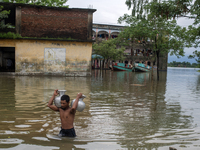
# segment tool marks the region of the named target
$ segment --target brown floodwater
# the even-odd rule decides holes
[[[92,77],[60,77],[0,76],[0,149],[10,150],[33,149],[41,150],[66,149],[87,149],[92,150],[96,149],[109,150],[121,149],[140,150],[165,150],[174,147],[178,149],[188,149],[193,150],[200,149],[200,77],[200,73],[196,69],[174,68],[168,68],[168,72],[161,72],[159,81],[155,81],[155,73],[152,81],[151,73],[115,72],[108,70],[104,71],[96,70],[92,70]],[[57,136],[59,132],[61,124],[58,112],[54,112],[46,106],[53,93],[54,89],[67,90],[66,94],[70,96],[72,101],[80,91],[87,96],[84,100],[86,107],[83,112],[77,112],[74,124],[77,136],[76,138],[61,138]]]

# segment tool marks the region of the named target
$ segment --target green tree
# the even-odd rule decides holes
[[[191,6],[191,2],[194,0],[126,0],[125,3],[128,7],[128,9],[131,9],[132,7],[132,16],[136,16],[138,18],[143,18],[147,16],[150,12],[151,11],[152,13],[152,8],[150,11],[150,8],[144,6],[154,3],[156,3],[156,4],[153,11],[160,15],[161,14],[162,16],[173,17],[184,16],[190,10],[189,7]],[[195,0],[197,1],[194,3],[198,3],[199,0]]]
[[[174,19],[177,17],[185,17],[194,19],[194,21],[193,25],[188,27],[189,30],[187,31],[186,35],[188,35],[188,43],[187,47],[199,47],[200,41],[200,0],[166,0],[168,1],[160,0],[141,0],[143,1],[137,0],[126,0],[125,4],[128,6],[128,9],[132,8],[132,15],[141,17],[143,16],[147,16],[147,14],[152,14],[153,12],[157,16],[161,15],[163,17],[169,19]],[[150,6],[151,7],[146,7],[146,6]]]
[[[11,13],[9,12],[11,11],[3,10],[3,6],[0,6],[0,29],[3,29],[8,27],[9,25],[10,24],[5,24],[5,23],[4,19],[7,18],[9,17],[7,16]]]
[[[8,18],[8,16],[10,13],[10,11],[2,9],[5,7],[1,6],[0,7],[0,29],[3,30],[7,28],[13,27],[9,24],[6,24],[5,22],[5,18]],[[13,39],[21,37],[21,35],[10,32],[6,33],[0,33],[0,38],[15,38]]]
[[[195,44],[192,46],[196,48],[200,46],[200,2],[199,0],[195,0],[193,5],[191,5],[191,9],[190,10],[191,16],[188,17],[195,19],[194,20],[194,21],[193,25],[189,26],[189,30],[187,34],[189,34],[191,39],[191,42]]]
[[[158,14],[154,11],[157,6],[157,3],[154,2],[150,3],[146,6],[150,11],[147,18],[138,19],[138,18],[126,14],[122,17],[120,17],[118,21],[121,23],[123,21],[130,25],[126,30],[128,31],[124,32],[121,33],[124,34],[126,38],[128,37],[132,39],[136,39],[139,40],[144,39],[147,43],[147,39],[154,42],[151,43],[151,45],[153,50],[156,58],[157,60],[157,68],[158,70],[159,68],[159,58],[160,54],[165,54],[169,52],[170,52],[171,55],[182,56],[184,55],[184,48],[187,44],[187,40],[188,38],[184,33],[186,32],[186,28],[183,28],[177,25],[176,20],[169,20],[169,16],[163,16],[162,14]],[[159,71],[157,70],[157,78],[159,81]]]
[[[103,65],[105,61],[108,62],[108,60],[123,60],[124,58],[124,56],[125,52],[124,54],[125,49],[124,47],[120,47],[120,48],[116,45],[118,45],[116,39],[108,39],[110,40],[99,42],[101,43],[97,43],[93,44],[93,46],[94,54],[101,55],[103,58]],[[104,69],[104,66],[103,67]]]
[[[128,10],[132,8],[132,16],[136,16],[138,18],[143,18],[148,11],[146,12],[144,8],[145,5],[154,0],[126,0],[125,4],[128,6]]]
[[[182,62],[178,62],[175,61],[168,63],[168,67],[188,67],[195,68],[199,65],[196,63],[192,63],[192,64],[189,62],[184,62],[186,61]]]
[[[198,66],[196,67],[200,68],[200,51],[195,50],[193,53],[193,55],[190,55],[189,58],[195,58],[195,59],[197,62]]]
[[[192,63],[191,67],[194,68],[198,67],[198,64],[196,63]]]
[[[36,5],[48,6],[53,7],[69,7],[64,5],[67,1],[68,0],[3,0],[4,2],[17,3],[22,3]]]
[[[191,18],[194,18],[194,24],[199,24],[200,22],[200,1],[199,0],[195,0],[193,5],[191,5],[190,14],[191,12]]]
[[[184,67],[197,68],[198,64],[196,63],[192,63],[192,64],[189,62],[184,62],[186,61],[182,62],[178,62],[175,61],[168,63],[168,67]]]
[[[125,3],[128,7],[128,9],[132,8],[132,15],[135,16],[140,16],[138,17],[146,16],[150,13],[154,12],[157,16],[160,15],[169,19],[173,18],[174,19],[180,17],[185,17],[194,19],[194,23],[193,26],[191,26],[189,31],[191,31],[186,34],[189,34],[191,37],[191,42],[195,43],[196,44],[192,46],[198,46],[200,43],[198,39],[200,39],[200,24],[199,26],[200,20],[200,0],[126,0]],[[146,6],[150,5],[154,6],[154,8],[146,7]],[[151,5],[154,3],[155,3],[155,5]]]

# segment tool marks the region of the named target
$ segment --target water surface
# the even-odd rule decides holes
[[[160,81],[156,82],[154,73],[153,80],[151,73],[118,72],[94,70],[91,77],[48,77],[12,76],[0,76],[0,149],[12,150],[31,149],[36,149],[40,150],[49,149],[88,149],[92,150],[96,149],[111,150],[120,149],[165,150],[174,147],[178,149],[187,149],[193,150],[200,149],[200,119],[199,115],[200,111],[200,74],[196,69],[178,68],[168,68],[168,72],[160,72]],[[59,138],[57,135],[61,127],[59,113],[51,110],[46,106],[53,93],[53,89],[62,89],[67,90],[66,94],[70,96],[72,101],[75,98],[77,93],[81,92],[88,97],[84,99],[87,108],[82,112],[77,112],[74,124],[77,136],[76,138]]]

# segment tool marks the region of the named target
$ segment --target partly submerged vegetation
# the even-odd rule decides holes
[[[184,62],[186,61],[182,62],[178,62],[175,61],[168,63],[168,67],[181,67],[194,68],[198,68],[198,64],[196,63]]]

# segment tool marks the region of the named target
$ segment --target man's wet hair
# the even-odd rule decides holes
[[[63,95],[61,98],[61,100],[64,100],[68,103],[70,101],[70,97],[67,95]]]

